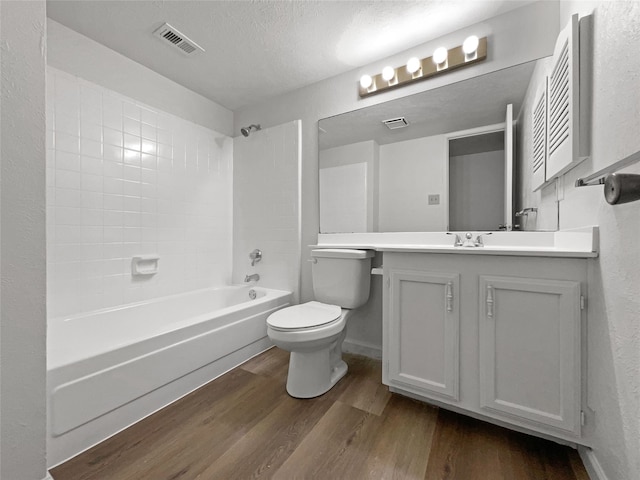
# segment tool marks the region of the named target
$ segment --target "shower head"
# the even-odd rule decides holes
[[[243,136],[248,137],[251,131],[254,130],[258,131],[262,129],[261,128],[259,124],[257,125],[253,124],[247,127],[241,128],[241,132]]]

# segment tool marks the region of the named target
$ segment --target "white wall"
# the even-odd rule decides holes
[[[377,231],[378,225],[378,188],[379,166],[379,145],[374,141],[367,141],[326,149],[319,152],[320,184],[324,185],[320,190],[320,231],[324,233]]]
[[[380,149],[379,194],[379,231],[384,232],[403,231],[407,232],[418,231],[443,231],[447,229],[447,187],[448,175],[445,136],[440,135],[381,145]],[[440,195],[440,203],[436,205],[428,205],[428,197],[431,193]]]
[[[233,210],[233,283],[243,283],[245,275],[257,273],[261,276],[258,285],[272,288],[293,291],[295,300],[299,297],[300,247],[300,121],[293,121],[285,124],[253,132],[247,137],[240,136],[234,139]],[[257,248],[263,252],[263,259],[252,267],[248,254]]]
[[[232,209],[232,138],[158,110],[94,84],[49,67],[47,105],[49,147],[47,151],[48,313],[50,318],[106,308],[201,288],[227,285],[231,279]],[[134,255],[160,255],[159,273],[153,276],[132,277],[131,260]]]
[[[206,98],[164,77],[136,62],[50,19],[47,19],[47,61],[49,65],[87,80],[158,109],[227,135],[232,136],[233,112]]]
[[[45,256],[45,59],[43,47],[45,43],[45,1],[26,2],[0,2],[1,111],[0,116],[0,179],[0,273],[0,479],[38,480],[45,477],[46,399],[45,393],[46,377]]]
[[[234,131],[238,132],[245,125],[258,122],[265,127],[279,124],[298,118],[302,120],[302,257],[305,261],[309,256],[308,246],[316,243],[319,229],[318,188],[318,140],[317,123],[320,119],[408,95],[539,58],[552,54],[556,36],[559,30],[558,11],[558,2],[537,2],[450,34],[389,58],[269,100],[261,104],[247,107],[235,112]],[[425,57],[431,55],[434,49],[442,45],[451,46],[458,45],[470,34],[489,37],[490,46],[487,60],[472,67],[455,71],[438,77],[360,100],[357,96],[357,85],[361,74],[380,71],[385,64],[402,65],[411,56]],[[307,262],[302,261],[302,299],[312,299],[311,269]]]
[[[593,439],[593,453],[608,480],[634,480],[640,478],[640,257],[638,249],[640,234],[640,202],[611,206],[605,203],[602,186],[574,188],[575,178],[585,176],[640,150],[640,60],[632,46],[640,45],[640,2],[592,2],[568,1],[561,4],[563,23],[568,22],[571,13],[587,14],[594,10],[593,93],[593,106],[591,158],[563,177],[564,199],[560,203],[560,228],[593,224],[600,225],[600,257],[592,262],[589,279],[588,344],[588,405],[595,415],[588,419],[587,428]],[[629,173],[640,173],[640,164],[624,170]]]

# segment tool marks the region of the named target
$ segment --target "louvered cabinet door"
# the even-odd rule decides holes
[[[388,349],[388,385],[395,386],[420,395],[453,401],[458,401],[460,308],[459,304],[459,274],[390,269],[390,305],[387,337],[389,342]]]
[[[542,187],[546,180],[547,135],[547,80],[546,76],[540,90],[535,98],[532,117],[533,139],[532,174],[532,188],[534,191]]]
[[[578,39],[579,31],[578,14],[572,16],[566,28],[560,32],[554,52],[552,69],[548,82],[547,105],[547,153],[545,179],[550,180],[560,175],[577,164],[579,151],[579,43]]]

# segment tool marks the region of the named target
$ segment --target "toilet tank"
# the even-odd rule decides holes
[[[354,309],[366,303],[369,297],[370,288],[371,260],[375,253],[370,250],[340,249],[315,249],[311,251],[312,261],[312,275],[315,300],[324,303],[336,305],[348,309]]]

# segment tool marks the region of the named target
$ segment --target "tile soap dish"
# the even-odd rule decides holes
[[[146,276],[155,275],[159,270],[159,255],[142,255],[140,256],[134,256],[132,259],[131,266],[132,276]]]

